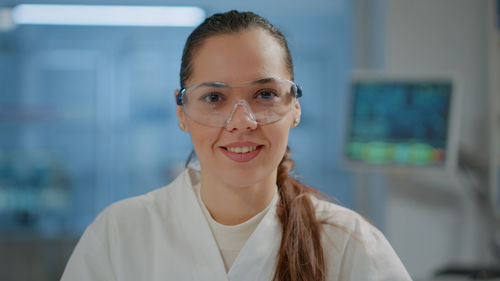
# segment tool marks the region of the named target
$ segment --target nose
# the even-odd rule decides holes
[[[242,100],[238,100],[235,104],[233,109],[226,123],[225,129],[230,132],[234,132],[240,130],[253,130],[257,128],[257,123],[255,118],[251,110],[246,101]]]

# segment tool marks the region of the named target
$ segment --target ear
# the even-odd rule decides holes
[[[187,132],[189,131],[186,120],[186,117],[183,110],[182,106],[180,106],[176,104],[176,113],[178,120],[179,124],[183,123],[182,124],[184,125],[183,130],[182,128],[180,129],[184,131]],[[176,98],[179,93],[179,90],[175,90],[174,93],[174,101],[176,101]],[[181,127],[180,125],[179,127]]]
[[[301,109],[299,101],[297,99],[294,109],[296,115],[295,116],[296,118],[300,118],[301,116]]]
[[[295,120],[299,119],[300,121],[301,115],[301,109],[299,101],[297,100],[294,106],[293,113],[293,118],[291,127],[294,127],[293,123],[294,125]]]

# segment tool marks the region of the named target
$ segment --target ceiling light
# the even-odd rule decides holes
[[[205,16],[205,12],[199,7],[180,6],[132,6],[98,5],[62,5],[40,4],[21,4],[14,7],[12,13],[12,19],[17,24],[54,25],[88,25],[111,26],[196,26],[204,20]]]

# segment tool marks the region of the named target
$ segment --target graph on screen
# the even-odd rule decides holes
[[[347,138],[344,150],[344,154],[349,161],[374,165],[405,165],[428,166],[445,165],[449,153],[451,112],[453,85],[450,80],[393,80],[387,79],[358,79],[351,82]]]

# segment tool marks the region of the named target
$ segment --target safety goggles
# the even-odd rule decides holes
[[[249,113],[250,119],[260,124],[268,124],[279,120],[292,110],[296,102],[296,99],[302,96],[302,89],[292,81],[280,78],[266,78],[253,81],[240,83],[206,82],[196,84],[186,88],[182,88],[176,97],[176,101],[177,105],[182,106],[185,114],[193,120],[201,124],[214,127],[225,127],[231,120],[238,107],[241,106]]]

